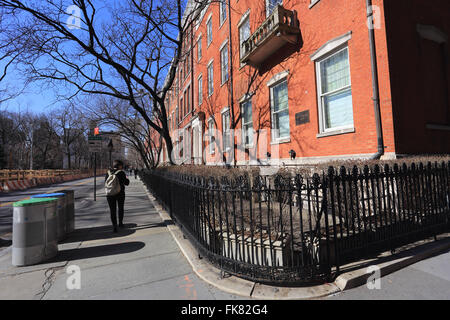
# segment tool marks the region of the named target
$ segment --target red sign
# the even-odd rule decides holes
[[[99,135],[99,129],[97,126],[94,130],[94,135]]]

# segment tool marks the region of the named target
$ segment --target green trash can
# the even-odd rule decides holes
[[[15,266],[23,266],[32,265],[44,261],[53,257],[58,253],[57,234],[57,198],[36,198],[13,203],[13,230],[12,253],[12,264]]]
[[[75,227],[75,219],[74,198],[74,190],[59,190],[61,191],[57,191],[57,193],[62,193],[66,194],[66,233],[69,233],[74,231]]]

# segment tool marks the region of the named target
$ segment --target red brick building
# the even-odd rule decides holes
[[[347,158],[370,158],[382,150],[382,158],[395,158],[404,155],[450,153],[449,61],[450,1],[446,0],[245,0],[225,0],[211,3],[198,14],[185,33],[183,60],[178,67],[177,77],[167,100],[169,107],[169,123],[177,153],[183,163],[209,164],[235,161],[239,164],[249,164],[278,159],[284,163],[304,163]],[[373,28],[368,28],[371,20],[367,18],[367,11],[373,12]],[[376,109],[380,113],[379,129],[377,133]],[[193,10],[189,0],[186,12]]]

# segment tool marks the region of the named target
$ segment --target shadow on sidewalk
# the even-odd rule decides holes
[[[145,243],[136,241],[134,242],[129,242],[114,244],[103,245],[91,247],[79,248],[64,250],[59,251],[58,255],[54,258],[50,260],[45,261],[45,263],[51,263],[69,261],[85,259],[94,258],[116,255],[131,253],[139,250],[145,247]]]
[[[419,254],[428,250],[431,250],[438,245],[446,242],[450,242],[450,237],[446,237],[436,241],[431,240],[428,237],[429,242],[424,243],[419,245],[413,243],[405,245],[401,247],[396,248],[396,252],[388,256],[379,256],[379,254],[375,254],[367,256],[364,258],[362,258],[360,262],[349,263],[340,267],[340,273],[345,273],[357,270],[368,267],[375,264],[378,265],[396,260],[403,258],[411,258]],[[450,249],[446,249],[443,251],[439,251],[429,255],[427,259],[450,252]]]
[[[151,228],[166,227],[168,222],[160,222],[158,223],[139,224],[134,223],[124,224],[124,228],[118,228],[118,233],[113,233],[111,225],[97,227],[87,228],[83,228],[77,229],[68,236],[68,238],[60,242],[60,244],[65,244],[69,243],[86,241],[99,240],[104,240],[125,237],[135,233],[136,231]]]
[[[133,223],[131,224],[124,224],[124,228],[118,228],[118,233],[113,233],[111,225],[96,227],[87,228],[83,228],[77,229],[70,234],[69,234],[68,238],[60,242],[60,244],[63,244],[75,242],[88,241],[105,239],[111,239],[128,236],[136,232],[134,228],[138,225]]]

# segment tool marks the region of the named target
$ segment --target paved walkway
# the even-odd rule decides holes
[[[202,281],[196,276],[146,194],[143,184],[133,177],[127,191],[125,206],[125,227],[116,234],[112,233],[106,200],[102,188],[98,191],[96,203],[93,199],[93,194],[76,202],[76,230],[70,237],[59,245],[59,254],[55,259],[34,266],[22,267],[11,266],[11,248],[3,249],[0,254],[0,299],[181,299],[185,300],[208,299],[243,299],[221,291]],[[67,283],[72,274],[67,273],[70,266],[80,267],[81,288],[68,290]]]
[[[447,250],[432,257],[418,262],[405,268],[381,278],[379,287],[370,289],[365,285],[338,293],[340,294],[325,298],[333,300],[389,300],[393,299],[410,300],[450,300],[450,250]]]

